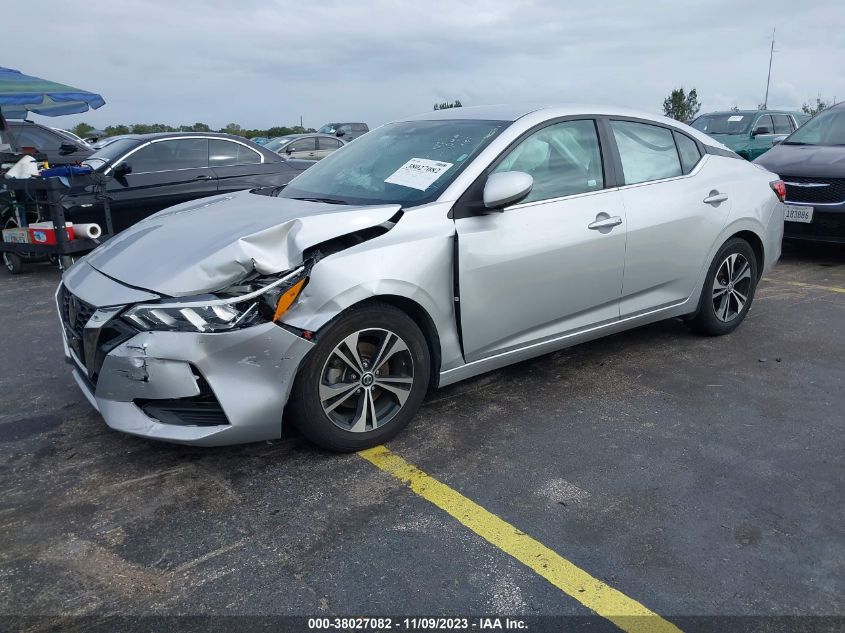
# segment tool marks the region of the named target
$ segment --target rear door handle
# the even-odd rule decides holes
[[[605,228],[611,228],[621,224],[622,222],[622,218],[618,216],[613,216],[611,217],[606,217],[601,219],[597,219],[593,223],[588,224],[588,228],[593,230],[597,230]]]
[[[195,178],[195,180],[213,180],[215,176],[207,175],[200,175]]]
[[[728,200],[728,195],[720,193],[714,189],[703,201],[704,203],[711,204],[718,204],[724,202]]]

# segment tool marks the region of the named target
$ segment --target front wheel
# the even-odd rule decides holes
[[[350,310],[320,333],[315,347],[306,358],[296,378],[292,391],[288,411],[294,423],[307,438],[323,448],[345,452],[365,449],[387,441],[408,425],[416,413],[428,389],[430,373],[430,355],[427,343],[419,327],[407,314],[388,304],[373,304]]]
[[[740,238],[731,238],[722,247],[716,255],[708,271],[702,291],[698,313],[690,322],[691,327],[700,333],[713,336],[727,334],[736,329],[746,316],[753,300],[758,278],[758,265],[754,251],[746,241]]]

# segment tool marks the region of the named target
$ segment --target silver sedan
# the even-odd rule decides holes
[[[111,428],[149,438],[208,446],[278,438],[289,421],[320,446],[342,451],[356,450],[388,440],[412,420],[427,391],[532,357],[661,319],[681,316],[698,332],[715,336],[732,332],[748,314],[759,278],[778,260],[783,229],[783,182],[690,127],[662,117],[607,107],[495,107],[439,111],[386,124],[308,169],[282,189],[244,191],[180,205],[151,216],[108,241],[67,271],[56,294],[67,357],[78,385]]]

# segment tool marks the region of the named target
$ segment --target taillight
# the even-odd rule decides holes
[[[770,182],[770,186],[775,193],[780,202],[784,202],[786,197],[786,186],[783,180],[778,180]]]

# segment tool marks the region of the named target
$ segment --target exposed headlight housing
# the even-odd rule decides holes
[[[227,331],[280,319],[295,301],[307,282],[307,270],[302,267],[280,278],[258,278],[234,286],[216,295],[136,305],[126,312],[122,317],[139,329],[150,331],[185,331],[209,333]]]

